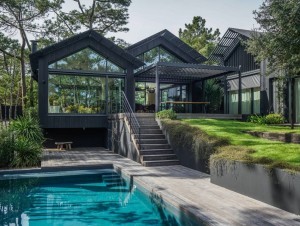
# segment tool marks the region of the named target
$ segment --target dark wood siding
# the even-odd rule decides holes
[[[241,72],[245,72],[255,70],[260,68],[259,64],[256,63],[253,56],[250,54],[246,52],[245,47],[240,44],[238,44],[234,50],[232,52],[225,60],[224,65],[226,66],[239,67],[237,66],[241,65]]]
[[[107,128],[107,116],[103,115],[104,116],[98,115],[77,115],[79,116],[73,115],[62,115],[50,116],[50,115],[46,117],[47,121],[47,122],[44,126],[44,128]]]

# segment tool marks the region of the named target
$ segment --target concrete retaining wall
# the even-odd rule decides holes
[[[130,136],[130,133],[124,121],[124,119],[123,114],[114,114],[109,117],[108,136],[108,149],[113,151],[113,152],[128,158],[134,161],[139,162],[140,160],[137,152],[134,146]]]
[[[239,162],[235,162],[224,160],[218,160],[213,162],[210,167],[211,177],[211,182],[218,185],[242,194],[253,198],[290,212],[300,215],[300,173],[295,173],[293,174],[280,169],[273,169],[271,170],[261,165],[255,164],[247,164]]]
[[[204,159],[198,156],[197,155],[194,151],[188,148],[183,145],[177,145],[179,146],[171,145],[175,143],[170,138],[168,132],[159,119],[156,119],[159,125],[167,139],[177,157],[180,162],[180,164],[186,167],[200,171],[209,174],[209,159]]]

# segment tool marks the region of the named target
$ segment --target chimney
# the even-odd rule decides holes
[[[37,46],[38,40],[31,40],[32,48],[32,53],[36,52],[37,50]]]

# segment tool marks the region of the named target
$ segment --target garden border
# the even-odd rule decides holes
[[[242,194],[282,209],[295,214],[300,215],[300,173],[296,172],[291,172],[276,168],[272,169],[262,165],[245,163],[236,161],[232,161],[224,159],[213,159],[212,157],[210,167],[211,179],[211,183],[218,185]]]

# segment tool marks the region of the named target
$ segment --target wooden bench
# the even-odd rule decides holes
[[[62,150],[64,149],[64,145],[65,145],[65,149],[68,150],[72,149],[71,148],[71,144],[72,146],[73,142],[55,142],[55,145],[57,145],[57,149]]]

